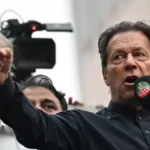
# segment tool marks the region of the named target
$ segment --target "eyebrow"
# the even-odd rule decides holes
[[[45,99],[40,100],[45,103],[50,103],[55,105],[55,104],[54,100],[52,100],[47,98]]]

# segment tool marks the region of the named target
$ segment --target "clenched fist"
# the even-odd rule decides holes
[[[2,48],[4,49],[0,49],[0,85],[1,85],[7,80],[9,71],[11,67],[13,59],[13,53],[11,49],[9,48]]]

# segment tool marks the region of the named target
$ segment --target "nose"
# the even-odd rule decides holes
[[[137,68],[137,66],[135,62],[135,60],[132,54],[130,52],[127,56],[125,67],[125,70],[129,71],[133,71],[132,70]]]

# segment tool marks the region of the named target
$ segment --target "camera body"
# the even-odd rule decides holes
[[[45,30],[49,32],[73,32],[72,27],[70,23],[60,24],[43,24],[36,21],[29,21],[25,23],[20,24],[18,20],[16,19],[10,19],[12,20],[3,21],[1,25],[1,33],[11,40],[11,41],[14,46],[14,63],[12,69],[12,75],[14,79],[14,80],[18,81],[23,80],[28,77],[38,68],[51,69],[55,66],[56,60],[56,45],[53,39],[49,38],[32,38],[32,33],[36,31],[40,31]]]

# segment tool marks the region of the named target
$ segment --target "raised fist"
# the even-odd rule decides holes
[[[13,60],[13,53],[11,49],[9,48],[2,48],[4,49],[0,49],[0,85],[1,85],[7,80],[9,71],[11,67]]]

